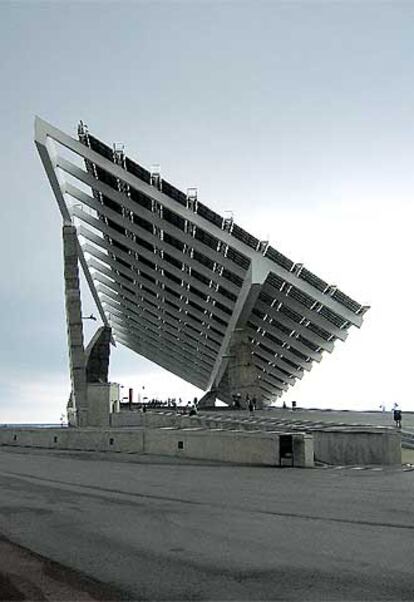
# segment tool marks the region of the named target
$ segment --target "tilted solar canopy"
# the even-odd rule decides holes
[[[115,340],[203,390],[219,389],[229,361],[229,351],[235,331],[243,329],[250,343],[252,361],[256,370],[258,387],[264,401],[269,402],[280,396],[310,369],[313,361],[320,362],[323,351],[332,352],[336,338],[345,341],[350,325],[360,327],[367,308],[279,252],[269,244],[256,238],[228,218],[224,218],[199,201],[195,189],[183,192],[162,178],[158,170],[149,171],[125,155],[123,148],[108,146],[90,134],[82,122],[78,129],[79,141],[36,117],[35,132],[36,143],[64,221],[76,224],[79,240],[79,259],[103,322],[112,327]]]

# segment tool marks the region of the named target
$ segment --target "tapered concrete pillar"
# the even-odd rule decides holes
[[[210,390],[205,393],[201,398],[196,406],[200,409],[205,409],[214,408],[215,406],[215,402],[217,398],[217,394],[215,390]]]
[[[110,354],[111,328],[107,326],[101,326],[95,333],[85,350],[86,379],[88,384],[95,383],[108,383],[108,374]]]
[[[251,399],[255,398],[257,408],[262,407],[262,400],[260,394],[257,369],[253,361],[251,344],[244,328],[235,328],[229,347],[227,368],[219,385],[217,393],[218,397],[226,397],[237,401],[242,408],[246,408],[248,404],[246,402],[247,396]]]
[[[70,370],[72,389],[72,402],[77,426],[87,426],[87,400],[86,373],[81,303],[78,258],[78,242],[75,226],[66,223],[63,227],[64,280],[65,284],[65,301]]]
[[[209,390],[216,392],[218,398],[231,405],[236,400],[240,407],[246,407],[246,396],[256,399],[256,407],[263,407],[263,402],[259,386],[257,369],[253,361],[251,344],[247,335],[246,324],[253,308],[256,303],[262,289],[263,284],[268,274],[267,270],[257,261],[253,260],[247,273],[239,296],[225,334],[209,383]]]

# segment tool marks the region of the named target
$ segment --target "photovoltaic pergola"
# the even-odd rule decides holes
[[[229,352],[236,332],[244,332],[249,345],[251,360],[257,374],[257,389],[266,404],[279,397],[311,368],[314,361],[319,362],[324,351],[332,352],[336,338],[345,341],[351,325],[360,327],[367,308],[278,251],[266,241],[261,241],[240,227],[230,218],[224,218],[199,201],[196,189],[181,191],[162,178],[159,168],[148,170],[128,157],[119,145],[109,146],[90,134],[82,122],[78,129],[79,141],[36,117],[35,132],[36,144],[64,221],[76,225],[79,243],[79,259],[103,323],[111,326],[115,340],[203,390],[220,390],[231,356]],[[227,398],[223,388],[221,398]]]

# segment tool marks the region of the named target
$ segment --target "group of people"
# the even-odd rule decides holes
[[[247,393],[243,401],[241,393],[238,393],[233,396],[233,403],[232,407],[235,409],[240,409],[247,408],[251,414],[257,409],[257,400],[255,396],[251,397]]]
[[[191,410],[195,410],[197,412],[198,399],[195,397],[193,401],[189,401],[186,403],[180,398],[169,398],[165,401],[154,398],[149,400],[131,404],[125,403],[122,405],[128,406],[132,409],[137,409],[145,412],[150,409],[169,409],[186,414],[191,412]]]
[[[296,401],[292,401],[291,403],[291,407],[293,411],[295,411],[297,406],[297,402]],[[285,401],[284,400],[282,407],[283,409],[287,409],[287,406]]]
[[[132,405],[145,413],[148,409],[171,409],[183,414],[192,416],[198,414],[198,402],[197,397],[186,403],[180,398],[168,398],[166,401],[155,399]],[[233,409],[240,409],[247,408],[251,415],[257,408],[257,400],[255,396],[246,395],[244,400],[239,392],[233,396]],[[396,428],[401,429],[402,416],[402,412],[399,407],[398,403],[394,403],[392,412]],[[296,401],[292,401],[292,410],[296,410],[297,405]],[[381,404],[379,409],[384,413],[386,410],[385,405]],[[284,401],[282,408],[286,409],[287,407]]]

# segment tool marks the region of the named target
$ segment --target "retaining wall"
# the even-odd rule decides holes
[[[106,429],[90,427],[91,428],[32,428],[0,428],[0,444],[21,447],[34,447],[56,449],[94,451],[119,451],[137,453],[144,453],[143,436],[143,429],[136,429],[129,431],[122,429]]]
[[[279,465],[279,435],[287,433],[253,430],[225,430],[233,425],[204,418],[172,415],[147,414],[134,415],[147,427],[93,428],[52,428],[48,429],[30,428],[0,428],[0,444],[57,449],[103,451],[173,455],[226,462],[269,465]],[[400,434],[392,429],[382,431],[326,429],[308,435],[304,433],[293,433],[293,465],[298,466],[313,466],[313,455],[316,460],[334,465],[378,464],[383,465],[401,464],[401,447]],[[220,430],[212,430],[219,425]],[[177,446],[180,440],[183,447]],[[172,425],[165,427],[166,422]]]
[[[350,430],[326,429],[325,431],[313,431],[315,460],[335,465],[353,465],[362,464],[366,465],[375,464],[386,465],[401,464],[401,443],[400,434],[392,430],[378,432],[366,430]]]
[[[260,434],[251,434],[220,431],[198,431],[183,429],[168,430],[170,429],[146,429],[144,434],[145,440],[145,453],[181,456],[192,458],[238,463],[274,466],[279,465],[279,440],[277,436],[267,436]]]
[[[335,427],[319,430],[312,428],[310,435],[313,439],[313,443],[316,460],[329,464],[336,465],[374,464],[383,465],[401,464],[401,446],[400,433],[391,428],[379,427],[357,427],[351,425],[347,427]],[[289,433],[289,423],[279,427],[262,420],[258,421],[251,417],[241,420],[233,416],[225,417],[215,417],[208,414],[195,416],[178,415],[174,412],[123,412],[112,416],[112,424],[116,427],[137,425],[144,426],[150,429],[160,427],[174,427],[178,428],[197,427],[212,429],[238,429],[247,433],[265,433],[270,431]],[[305,456],[299,461],[299,446],[294,453],[298,465],[309,466],[309,444],[300,443],[296,445],[302,445]],[[304,441],[305,432],[299,432],[299,441]]]
[[[100,451],[115,451],[131,453],[142,453],[173,456],[233,463],[269,466],[277,466],[281,464],[279,450],[279,434],[275,433],[200,430],[189,428],[129,428],[125,427],[118,429],[81,428],[23,429],[0,428],[0,444],[21,447],[34,447],[54,449]],[[293,441],[294,453],[291,464],[298,467],[313,467],[313,438],[295,433]]]

